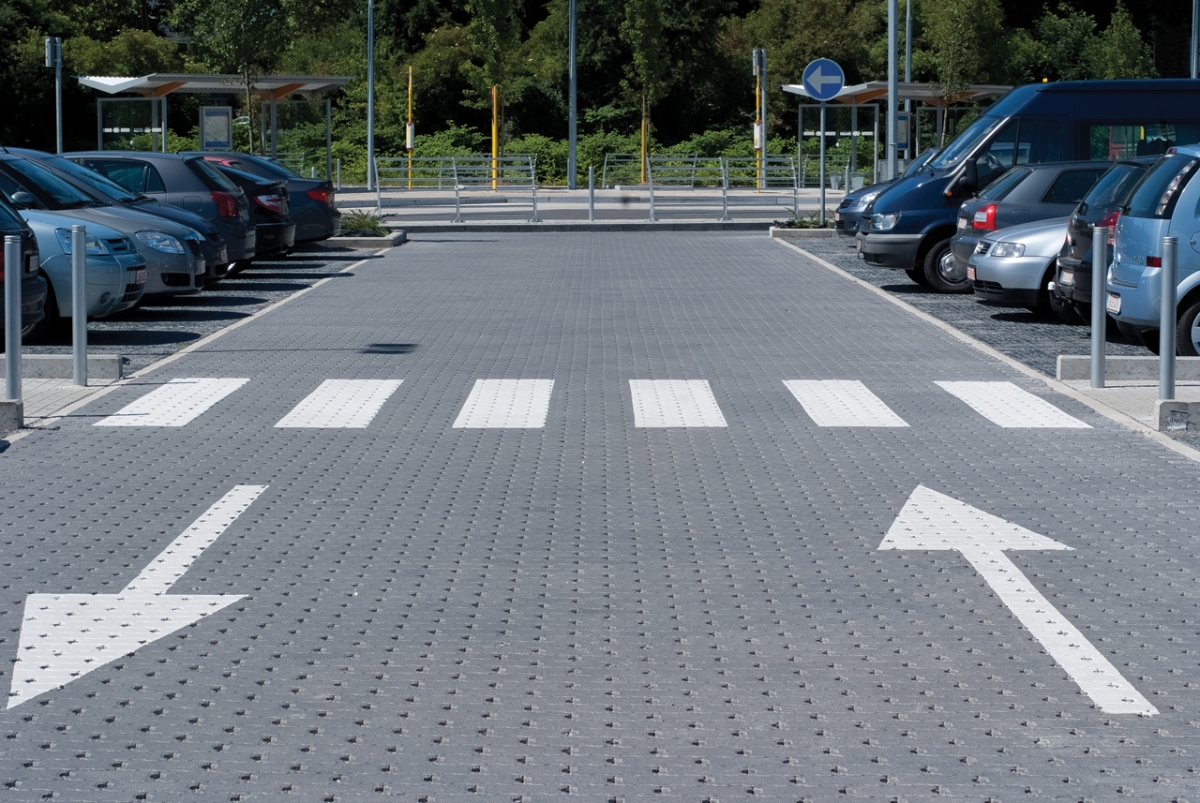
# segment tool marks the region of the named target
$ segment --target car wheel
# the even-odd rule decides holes
[[[924,269],[923,267],[919,267],[905,270],[906,275],[915,283],[922,286],[928,286],[928,282],[925,276]]]
[[[1143,330],[1139,334],[1141,343],[1156,356],[1160,354],[1160,333],[1158,329]]]
[[[965,266],[959,265],[950,249],[950,240],[946,239],[937,243],[927,252],[924,262],[924,272],[928,285],[938,292],[950,294],[972,293],[972,283],[967,277]]]
[[[1182,356],[1200,356],[1200,300],[1190,305],[1179,318],[1176,334],[1177,340],[1177,353]]]
[[[1142,343],[1141,335],[1137,328],[1125,322],[1115,319],[1111,319],[1116,326],[1117,330],[1123,338],[1133,345],[1138,345]]]
[[[1069,301],[1060,297],[1053,293],[1049,293],[1048,299],[1048,303],[1050,310],[1059,321],[1066,324],[1077,325],[1083,323],[1087,323],[1088,319],[1084,317],[1079,309]]]
[[[22,340],[26,343],[37,343],[58,330],[63,323],[59,313],[58,305],[53,286],[47,278],[47,293],[44,304],[44,318],[37,323],[22,328]]]

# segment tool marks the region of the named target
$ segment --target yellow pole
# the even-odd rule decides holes
[[[492,171],[491,169],[493,191],[498,189],[498,158],[499,154],[498,131],[498,115],[497,88],[494,84],[491,89],[492,97]]]
[[[412,189],[412,164],[414,140],[413,115],[413,76],[412,67],[408,66],[408,108],[406,137],[407,141],[408,163],[408,189]]]
[[[648,180],[648,127],[647,102],[646,93],[643,91],[642,104],[642,110],[643,114],[641,128],[641,146],[640,155],[641,177],[641,184],[646,184]]]
[[[761,92],[761,85],[762,77],[760,72],[756,69],[755,110],[755,150],[757,162],[757,170],[759,178],[759,185],[761,186],[763,174],[763,169],[762,156],[765,143],[761,142],[762,123]],[[759,192],[762,190],[755,190]]]

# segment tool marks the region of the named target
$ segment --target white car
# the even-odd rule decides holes
[[[1023,307],[1039,311],[1054,311],[1054,305],[1059,303],[1048,290],[1048,285],[1054,278],[1057,259],[1066,235],[1068,218],[1054,218],[1000,229],[981,239],[968,260],[967,277],[972,283],[976,300],[982,303],[1010,307]]]

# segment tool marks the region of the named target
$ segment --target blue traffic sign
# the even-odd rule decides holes
[[[805,68],[802,75],[802,82],[810,97],[822,102],[834,99],[843,87],[845,82],[845,76],[841,67],[834,61],[824,58],[818,58],[809,63]]]

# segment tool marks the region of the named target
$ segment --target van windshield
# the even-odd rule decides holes
[[[1183,154],[1176,154],[1164,158],[1147,172],[1134,190],[1133,195],[1129,202],[1126,214],[1132,217],[1166,219],[1171,217],[1178,198],[1200,164],[1200,159]]]
[[[953,142],[931,163],[931,167],[936,170],[941,170],[955,167],[974,151],[998,128],[1004,123],[1004,119],[995,117],[981,117],[955,138]]]

